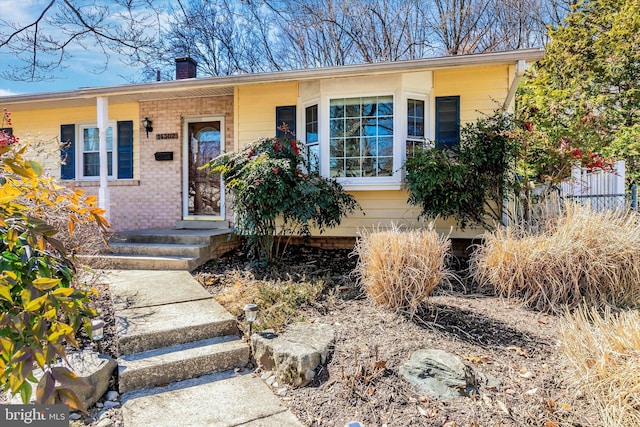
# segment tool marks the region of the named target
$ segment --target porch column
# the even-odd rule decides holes
[[[110,205],[108,183],[108,167],[107,144],[108,112],[108,97],[97,97],[97,121],[99,132],[99,152],[100,174],[100,183],[98,199],[99,207],[105,210],[105,216],[108,221],[109,219],[109,209]]]

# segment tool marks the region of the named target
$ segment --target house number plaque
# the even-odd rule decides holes
[[[178,139],[178,133],[160,133],[156,134],[156,140],[161,140]]]

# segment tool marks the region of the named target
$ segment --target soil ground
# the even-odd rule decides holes
[[[280,262],[269,268],[252,268],[240,249],[199,268],[193,275],[215,296],[234,283],[239,276],[265,280],[298,280],[321,279],[325,281],[325,293],[316,301],[299,309],[300,319],[333,325],[337,334],[334,352],[327,365],[320,369],[314,381],[306,387],[290,388],[282,399],[305,424],[311,426],[342,426],[352,421],[359,421],[365,426],[539,426],[552,427],[564,425],[587,426],[597,425],[595,410],[574,387],[557,344],[557,329],[563,319],[525,308],[518,301],[502,299],[463,280],[450,286],[438,288],[413,319],[374,306],[358,287],[353,271],[357,260],[344,250],[323,250],[295,245]],[[400,375],[399,368],[415,350],[431,348],[448,351],[460,357],[482,378],[494,378],[490,385],[480,385],[472,395],[447,402],[436,401],[417,393]],[[464,262],[453,262],[451,266],[464,276]]]

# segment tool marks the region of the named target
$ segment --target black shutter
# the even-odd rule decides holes
[[[61,153],[61,179],[75,179],[75,127],[72,123],[67,125],[61,125],[60,140],[62,144]]]
[[[117,152],[118,158],[117,175],[118,179],[133,179],[133,121],[119,121],[117,124]]]
[[[448,96],[446,97],[436,97],[436,109],[435,113],[436,117],[436,148],[451,148],[460,143],[460,96]]]
[[[295,138],[296,132],[296,106],[281,106],[276,108],[276,137],[288,137]],[[282,129],[284,124],[288,131],[289,132],[284,132]]]

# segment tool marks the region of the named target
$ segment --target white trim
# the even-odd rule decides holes
[[[189,215],[188,208],[188,182],[189,178],[188,174],[189,168],[189,135],[188,128],[190,123],[196,123],[220,121],[220,149],[221,153],[225,152],[226,144],[225,115],[200,115],[196,116],[186,116],[182,118],[182,131],[183,136],[182,147],[182,194],[183,192],[182,203],[183,207],[182,212],[182,220],[225,220],[225,184],[221,178],[220,205],[220,215]]]

